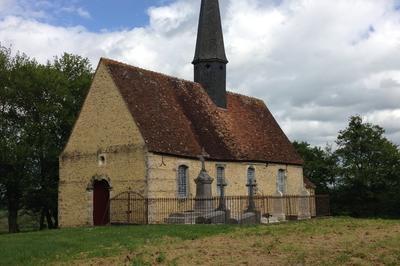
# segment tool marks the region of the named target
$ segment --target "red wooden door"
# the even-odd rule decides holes
[[[109,186],[107,182],[103,180],[101,181],[97,181],[94,183],[93,202],[93,221],[95,226],[98,226],[105,225],[109,224],[110,219],[109,214]]]

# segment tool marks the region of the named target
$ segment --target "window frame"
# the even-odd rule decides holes
[[[189,167],[185,164],[181,164],[178,166],[177,173],[177,196],[178,198],[183,199],[188,198],[190,193],[189,190],[190,186],[189,185]],[[185,175],[184,179],[182,177],[181,179],[181,169],[184,169],[184,175]],[[182,192],[181,194],[181,188],[183,188],[184,187],[185,192],[184,190],[185,196]],[[181,180],[182,181],[184,180],[185,183],[186,184],[181,184]]]
[[[287,187],[287,170],[280,168],[282,169],[278,169],[276,184],[276,187],[277,191],[283,194],[286,194]],[[281,175],[282,172],[282,177]],[[281,189],[282,187],[282,191]]]

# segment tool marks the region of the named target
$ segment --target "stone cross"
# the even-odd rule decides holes
[[[254,190],[257,185],[256,181],[252,179],[249,179],[249,183],[245,185],[249,188],[249,200],[248,198],[249,203],[248,207],[246,211],[247,212],[255,212],[254,192]]]
[[[213,178],[209,176],[205,168],[205,157],[208,157],[208,155],[203,148],[202,154],[199,157],[200,160],[202,164],[202,168],[198,176],[195,180],[196,186],[195,209],[195,210],[202,211],[210,210],[212,206],[212,190],[211,185],[213,181]]]
[[[222,182],[221,182],[217,184],[217,188],[218,186],[220,190],[220,197],[218,210],[224,211],[226,210],[225,195],[225,188],[227,185],[224,178],[223,177]]]
[[[198,157],[200,160],[202,164],[202,171],[205,171],[206,170],[205,165],[205,158],[208,158],[209,156],[206,152],[204,148],[202,148],[202,152]]]

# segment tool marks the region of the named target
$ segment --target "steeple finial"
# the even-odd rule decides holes
[[[228,61],[226,57],[223,36],[219,4],[219,0],[202,0],[200,14],[198,29],[196,48],[194,59],[192,63],[194,64],[194,81],[200,83],[208,93],[210,97],[217,106],[224,108],[226,108],[226,65]]]
[[[196,48],[193,64],[204,61],[219,61],[224,63],[228,63],[226,56],[225,51],[221,21],[219,5],[219,0],[201,0],[201,6],[198,30]]]

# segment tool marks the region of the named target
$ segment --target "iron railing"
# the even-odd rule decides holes
[[[195,198],[146,198],[134,192],[124,192],[110,200],[110,220],[112,224],[183,224],[206,223],[268,223],[284,219],[289,220],[305,219],[314,217],[330,215],[329,199],[329,195],[298,196],[296,195],[272,196],[255,196],[251,199],[247,196],[228,196],[223,198],[217,197],[197,199]],[[253,200],[253,205],[248,204]],[[253,206],[251,210],[248,206]],[[198,206],[202,206],[201,210]]]

